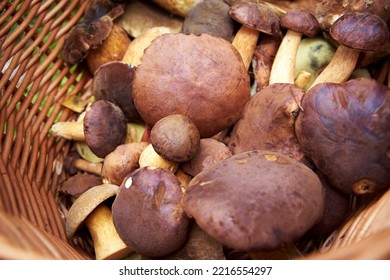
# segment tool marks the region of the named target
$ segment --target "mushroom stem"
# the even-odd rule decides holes
[[[132,251],[131,248],[126,245],[119,236],[117,232],[113,222],[111,210],[105,205],[102,204],[95,208],[91,214],[89,214],[85,221],[85,223],[92,237],[95,251],[96,260],[111,259],[121,259],[128,255]]]
[[[144,149],[140,155],[139,162],[140,168],[148,166],[148,167],[153,168],[161,168],[172,172],[172,174],[176,172],[179,166],[179,164],[166,159],[159,155],[154,149],[152,144],[148,144]]]
[[[254,29],[242,25],[238,31],[233,39],[232,43],[235,48],[237,49],[241,56],[243,61],[246,68],[248,70],[256,47],[260,32]]]
[[[73,167],[86,172],[97,175],[101,176],[102,163],[96,163],[90,162],[86,160],[82,159],[78,158],[80,159],[75,159],[72,164]]]
[[[294,76],[295,62],[298,49],[302,36],[302,34],[291,30],[288,30],[283,38],[275,57],[272,67],[269,80],[269,84],[280,83],[285,83],[294,84]]]
[[[52,125],[51,129],[54,136],[57,136],[62,137],[69,140],[81,141],[85,141],[84,130],[83,122],[77,121],[78,122],[68,121],[61,121],[63,122],[58,122]]]
[[[347,81],[351,74],[354,70],[356,66],[360,51],[341,45],[339,45],[332,59],[328,65],[324,69],[321,73],[315,80],[309,89],[313,87],[318,84],[327,82],[340,83]]]
[[[297,76],[294,81],[294,84],[298,87],[302,89],[304,89],[309,82],[310,82],[312,75],[313,74],[304,70],[301,70],[297,75]]]

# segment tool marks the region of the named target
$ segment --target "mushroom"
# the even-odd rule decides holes
[[[114,20],[124,12],[123,7],[119,4],[114,3],[109,0],[96,0],[90,2],[84,13],[84,20],[77,23],[67,34],[61,51],[62,57],[67,63],[74,64],[81,62],[86,56],[90,49],[98,48],[109,35],[114,24]]]
[[[321,174],[318,174],[324,188],[324,211],[322,217],[318,223],[316,224],[308,231],[307,236],[312,237],[325,237],[331,233],[339,227],[345,222],[350,210],[351,200],[351,196],[343,192],[331,185],[329,183]]]
[[[189,217],[193,217],[198,225],[212,237],[229,248],[250,252],[273,250],[284,244],[293,242],[304,235],[321,217],[323,210],[323,187],[317,175],[310,169],[303,164],[291,158],[278,153],[257,150],[237,154],[216,164],[200,173],[193,178],[183,196],[182,201],[183,208]]]
[[[340,84],[336,83],[319,84],[308,91],[302,101],[303,110],[299,114],[295,123],[295,131],[300,145],[304,153],[315,165],[321,174],[323,174],[330,184],[346,193],[362,194],[379,191],[389,187],[390,177],[390,126],[389,122],[390,110],[390,91],[388,87],[370,78],[358,78]]]
[[[141,118],[134,104],[131,85],[134,78],[134,73],[135,69],[133,66],[121,61],[112,61],[101,66],[95,73],[92,84],[92,93],[97,101],[104,100],[111,102],[120,108],[126,117],[127,122],[140,122]]]
[[[78,197],[74,202],[69,210],[65,226],[66,235],[69,240],[73,238],[84,224],[90,232],[94,245],[96,260],[109,259],[121,259],[127,255],[132,251],[130,247],[125,244],[119,236],[114,226],[111,209],[103,203],[108,199],[117,195],[119,187],[111,184],[102,184],[91,188]]]
[[[302,9],[292,9],[282,16],[280,22],[281,27],[288,30],[283,38],[274,60],[270,74],[269,82],[270,84],[277,83],[288,83],[293,84],[295,75],[294,74],[297,51],[302,38],[302,36],[315,37],[320,31],[320,27],[318,22],[314,15]]]
[[[155,26],[147,29],[143,32],[136,38],[132,42],[127,49],[125,54],[123,58],[123,62],[134,66],[138,66],[141,62],[145,49],[149,46],[154,39],[163,34],[169,33],[173,33],[172,29],[162,26]]]
[[[173,33],[177,33],[181,31],[183,23],[183,17],[175,16],[171,14],[157,5],[153,4],[148,1],[135,0],[137,1],[131,1],[126,5],[124,13],[116,21],[132,38],[136,38],[147,30],[154,27],[158,27],[158,26],[167,28]]]
[[[178,16],[185,17],[192,9],[196,4],[202,1],[203,0],[153,0],[152,1],[171,13]]]
[[[256,47],[253,55],[252,64],[252,68],[256,83],[256,91],[257,91],[269,85],[269,78],[272,67],[273,62],[276,54],[281,42],[281,39],[271,35],[263,34]]]
[[[354,71],[361,51],[374,51],[382,47],[389,39],[389,29],[385,22],[379,17],[374,14],[366,13],[351,12],[345,14],[336,20],[330,28],[329,33],[332,37],[334,39],[340,43],[331,61],[316,79],[311,86],[312,87],[318,84],[328,82],[341,83],[346,81]]]
[[[94,48],[89,50],[85,59],[89,69],[92,74],[102,65],[108,62],[113,61],[117,61],[122,59],[131,41],[126,32],[122,27],[115,23],[114,23],[110,32],[108,36],[99,47]]]
[[[353,12],[370,13],[375,14],[381,18],[389,25],[390,23],[390,15],[389,11],[390,7],[390,0],[378,0],[374,1],[358,0],[348,0],[350,1],[340,0],[330,1],[326,0],[322,0],[314,5],[314,13],[318,20],[321,26],[324,31],[328,31],[332,24],[345,13]]]
[[[93,103],[88,109],[87,107],[83,125],[84,123],[84,129],[85,141],[93,153],[97,156],[103,158],[112,151],[119,145],[123,143],[125,139],[127,131],[127,125],[125,117],[123,113],[119,107],[112,103],[104,100],[100,100]]]
[[[91,188],[103,183],[101,177],[94,174],[84,173],[78,173],[73,175],[62,182],[59,188],[58,193],[59,197],[64,199],[66,205],[70,207],[77,198],[86,191]]]
[[[100,176],[101,175],[102,163],[100,162],[91,162],[87,160],[81,158],[78,152],[74,151],[73,151],[67,155],[64,161],[64,169],[67,173],[71,175],[75,175],[78,171],[82,171]]]
[[[208,235],[204,230],[199,227],[196,223],[192,222],[189,226],[188,232],[188,236],[187,240],[183,246],[177,251],[163,258],[166,260],[225,260],[224,249],[222,244]]]
[[[234,155],[235,154],[252,150],[267,150],[281,153],[301,161],[305,156],[296,137],[294,123],[300,109],[301,100],[305,94],[303,90],[292,84],[284,83],[275,83],[264,88],[259,91],[251,98],[246,107],[243,116],[233,127],[229,141],[227,145]]]
[[[99,100],[95,102],[85,110],[85,114],[81,114],[78,121],[74,122],[72,121],[58,122],[52,125],[51,130],[54,136],[62,137],[70,140],[81,141],[85,141],[92,153],[98,158],[103,158],[117,146],[121,144],[125,141],[127,133],[127,125],[125,117],[121,109],[113,103],[105,100]],[[97,159],[96,161],[101,161]]]
[[[101,176],[104,182],[116,185],[120,185],[125,177],[130,173],[138,168],[139,168],[139,159],[142,152],[146,147],[149,144],[145,142],[131,142],[133,143],[128,143],[117,146],[114,150],[105,157],[103,163],[101,172]]]
[[[233,37],[234,26],[234,22],[229,13],[229,5],[220,0],[209,0],[207,1],[202,1],[195,5],[187,15],[184,20],[182,28],[182,32],[186,34],[190,34],[191,33],[197,35],[204,33],[217,37],[221,37],[230,42]]]
[[[150,142],[153,146],[154,150],[161,156],[166,159],[173,162],[184,162],[190,160],[195,155],[199,148],[200,144],[200,135],[198,129],[191,119],[184,115],[178,114],[172,114],[161,119],[155,124],[151,130],[150,138]]]
[[[190,118],[196,125],[202,138],[211,136],[229,127],[239,119],[246,103],[249,99],[250,87],[250,79],[239,53],[230,43],[223,39],[204,34],[198,36],[191,34],[187,35],[178,33],[179,34],[164,34],[155,39],[145,52],[140,65],[136,68],[133,83],[133,96],[135,105],[143,120],[151,127],[160,119],[172,114],[183,114]]]
[[[280,29],[279,18],[280,13],[270,8],[266,5],[259,3],[243,2],[239,2],[230,7],[229,15],[235,20],[241,23],[242,25],[235,35],[232,43],[239,52],[244,62],[246,69],[248,69],[250,65],[258,40],[260,32],[272,35],[281,38],[282,34]]]
[[[200,146],[195,156],[188,161],[183,163],[181,163],[180,167],[183,171],[192,176],[196,175],[202,171],[210,167],[218,162],[228,158],[233,155],[225,144],[219,141],[212,138],[204,138],[200,140]]]
[[[159,168],[167,170],[173,173],[174,173],[178,170],[179,164],[180,163],[170,161],[170,160],[164,158],[157,153],[154,149],[153,145],[150,142],[143,150],[140,155],[139,160],[139,166],[142,167]]]
[[[186,215],[181,204],[182,191],[178,180],[172,172],[159,168],[152,169],[145,167],[136,170],[128,175],[124,180],[119,189],[112,206],[113,219],[115,227],[119,235],[126,244],[137,252],[144,256],[151,257],[161,257],[172,253],[180,248],[186,242],[189,223],[190,219]]]

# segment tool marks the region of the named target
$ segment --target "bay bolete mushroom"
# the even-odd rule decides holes
[[[144,121],[151,127],[160,119],[172,114],[183,114],[190,118],[196,125],[202,138],[212,136],[234,124],[241,115],[245,105],[249,99],[250,87],[250,80],[239,53],[230,43],[223,39],[204,34],[198,36],[191,34],[163,34],[154,40],[144,53],[141,64],[136,68],[133,83],[133,96],[136,107]]]
[[[364,194],[388,188],[390,180],[390,124],[389,120],[390,112],[390,92],[389,88],[373,79],[367,78],[357,78],[341,84],[333,83],[319,84],[308,91],[302,101],[303,110],[299,113],[295,125],[295,129],[298,141],[305,155],[312,160],[315,165],[331,184],[346,193]]]
[[[172,253],[180,248],[186,241],[189,222],[190,220],[186,215],[181,205],[182,191],[178,180],[172,172],[159,168],[152,169],[145,167],[136,170],[128,175],[124,180],[113,203],[112,208],[114,225],[123,241],[140,254],[149,257],[161,257]]]
[[[333,57],[329,64],[325,67],[319,76],[315,80],[311,86],[312,87],[318,84],[327,82],[340,83],[345,82],[350,76],[356,67],[360,53],[366,51],[374,51],[379,49],[389,41],[389,28],[381,18],[374,14],[369,13],[349,12],[351,13],[346,13],[336,20],[330,28],[329,33],[339,44]]]
[[[323,210],[323,191],[321,183],[317,175],[310,169],[303,164],[291,158],[278,153],[258,150],[237,154],[216,164],[210,168],[200,173],[193,178],[183,196],[182,203],[185,211],[189,216],[194,218],[197,224],[211,236],[230,248],[247,252],[263,251],[276,249],[284,243],[293,242],[305,234],[321,217]]]
[[[140,122],[141,118],[134,104],[132,93],[132,80],[133,82],[135,68],[133,66],[121,61],[113,61],[103,64],[95,73],[92,85],[92,93],[97,101],[100,100],[105,100],[115,104],[122,110],[128,122]]]
[[[255,94],[247,104],[243,116],[234,126],[227,146],[229,147],[233,154],[254,150],[267,150],[282,153],[298,160],[303,159],[304,155],[295,134],[294,122],[300,110],[301,99],[305,95],[304,91],[292,84],[286,83],[274,83],[262,89]]]
[[[277,82],[280,83],[288,83],[293,84],[295,75],[294,74],[296,57],[299,45],[303,36],[314,37],[320,32],[320,26],[314,15],[302,9],[292,9],[282,16],[280,22],[281,27],[288,30],[287,31],[283,38],[275,57],[270,74],[269,83],[272,84]]]
[[[205,33],[209,34],[213,36],[220,37],[230,42],[233,37],[234,26],[234,22],[228,12],[230,7],[229,5],[220,0],[210,0],[206,1],[202,1],[195,5],[187,15],[184,20],[182,30],[183,33],[188,34],[192,33],[198,35]]]
[[[67,63],[74,64],[81,62],[85,58],[89,51],[91,49],[99,47],[109,35],[114,24],[114,20],[123,13],[124,10],[122,5],[113,2],[109,0],[94,0],[89,3],[84,13],[84,19],[76,24],[67,34],[61,51],[62,57]]]
[[[228,158],[233,155],[232,154],[228,147],[223,143],[219,141],[212,138],[204,138],[200,140],[200,145],[198,150],[192,159],[186,162],[181,163],[180,168],[185,172],[192,176],[194,176],[218,162]]]
[[[243,2],[239,2],[232,5],[229,11],[231,17],[242,25],[235,35],[232,43],[238,50],[242,58],[247,69],[248,70],[261,32],[281,38],[282,34],[280,28],[279,17],[281,13],[262,3]]]
[[[142,152],[146,147],[149,144],[145,142],[133,142],[119,145],[110,153],[104,158],[101,172],[101,176],[105,183],[109,183],[114,184],[119,186],[127,175],[138,168],[139,168],[139,159]]]
[[[105,259],[119,259],[124,257],[132,251],[130,247],[125,244],[119,236],[114,226],[112,215],[110,208],[102,202],[104,202],[117,194],[119,187],[111,184],[101,184],[87,190],[76,199],[70,208],[67,216],[65,228],[67,238],[70,240],[77,232],[81,227],[85,225],[91,234],[94,245],[96,259],[100,260]]]
[[[115,149],[116,147],[124,142],[127,132],[127,125],[125,117],[121,109],[113,103],[105,100],[99,100],[94,103],[88,108],[87,107],[84,122],[84,130],[85,140],[92,152],[98,157],[103,158],[109,153]]]
[[[200,144],[200,135],[198,129],[191,119],[184,115],[179,114],[175,114],[164,117],[155,124],[151,130],[150,138],[150,142],[153,146],[154,150],[161,156],[173,162],[184,162],[190,160],[195,155],[199,148]]]

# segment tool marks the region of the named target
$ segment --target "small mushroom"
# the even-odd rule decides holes
[[[124,13],[119,17],[116,21],[121,27],[125,29],[128,34],[133,38],[137,38],[138,36],[151,28],[160,26],[169,29],[173,33],[177,33],[181,31],[183,23],[183,18],[171,14],[157,5],[148,1],[134,0],[136,1],[131,1],[126,5]]]
[[[200,140],[200,146],[195,156],[188,161],[183,163],[181,163],[180,167],[183,171],[192,176],[196,175],[202,171],[210,167],[218,162],[228,158],[233,155],[232,154],[228,147],[223,143],[219,141],[212,138],[204,138]]]
[[[126,52],[127,48],[131,41],[124,29],[118,25],[119,24],[114,23],[110,32],[108,36],[98,48],[90,49],[85,59],[89,69],[92,74],[102,65],[108,62],[121,60]]]
[[[288,30],[283,38],[274,60],[270,74],[269,82],[270,84],[277,83],[288,83],[293,84],[295,75],[294,74],[296,57],[299,45],[303,36],[307,36],[311,38],[315,37],[321,30],[318,22],[314,15],[302,9],[292,9],[282,16],[280,22],[281,27]]]
[[[346,13],[353,12],[370,13],[375,14],[381,18],[389,25],[390,23],[390,15],[389,11],[390,7],[390,0],[378,0],[374,1],[358,0],[348,0],[350,1],[338,0],[330,1],[326,0],[322,0],[313,5],[314,12],[323,30],[328,31],[335,21],[339,18]]]
[[[195,124],[186,116],[179,114],[175,114],[164,117],[155,124],[151,130],[150,138],[150,142],[153,146],[154,150],[161,156],[166,159],[173,162],[184,162],[190,160],[195,155],[199,148],[200,144],[200,134]]]
[[[242,25],[235,35],[232,43],[238,50],[244,62],[246,69],[248,69],[250,64],[261,32],[281,38],[282,34],[280,29],[279,18],[280,13],[270,8],[266,5],[259,3],[243,2],[239,2],[230,7],[229,13],[232,18],[242,24]]]
[[[229,248],[250,252],[273,250],[284,244],[293,242],[304,235],[321,217],[323,210],[323,187],[317,175],[310,169],[303,164],[291,158],[278,153],[257,150],[238,154],[220,162],[195,176],[191,181],[183,196],[182,204],[186,214],[195,219],[196,223],[212,237]]]
[[[116,185],[120,185],[125,177],[130,173],[138,168],[139,168],[139,159],[142,152],[146,147],[149,144],[145,142],[131,142],[133,143],[128,143],[117,146],[114,150],[105,157],[103,163],[101,172],[101,176],[104,182]]]
[[[238,52],[230,43],[223,39],[204,34],[198,36],[191,34],[187,35],[178,33],[179,34],[164,34],[155,39],[145,52],[142,58],[142,63],[136,68],[133,83],[133,96],[135,105],[143,120],[151,127],[161,118],[174,114],[182,114],[187,116],[196,124],[202,138],[212,136],[234,124],[242,114],[245,104],[249,100],[250,86],[250,79]]]
[[[128,175],[124,180],[112,205],[113,221],[119,235],[126,244],[142,255],[148,257],[161,257],[172,253],[180,248],[186,242],[189,223],[190,219],[186,215],[181,204],[182,191],[178,180],[172,172],[159,168],[152,169],[145,167],[136,170]]]
[[[84,20],[79,22],[67,33],[64,44],[61,51],[62,57],[67,63],[74,64],[81,62],[86,56],[90,50],[99,47],[109,35],[114,24],[114,20],[124,12],[123,7],[108,0],[96,0],[90,2],[84,14]]]
[[[389,88],[373,79],[367,78],[357,78],[341,84],[333,83],[318,84],[307,92],[302,101],[303,110],[299,114],[295,123],[295,130],[300,146],[305,154],[333,186],[346,193],[362,194],[379,191],[389,187],[390,177],[390,124],[389,120],[390,112],[390,92]]]
[[[281,153],[301,161],[305,157],[296,137],[294,123],[300,109],[301,98],[305,95],[304,91],[292,84],[284,83],[277,83],[267,86],[255,94],[247,104],[242,118],[235,124],[231,133],[230,139],[227,145],[233,154],[254,150],[267,150]]]
[[[234,22],[229,13],[229,5],[220,0],[209,0],[207,1],[202,1],[195,5],[191,10],[184,20],[182,30],[183,33],[188,34],[193,33],[191,34],[199,35],[205,33],[216,37],[220,37],[230,42],[233,37],[234,26]]]
[[[132,250],[122,240],[115,229],[110,208],[103,203],[108,199],[117,195],[119,187],[115,185],[107,184],[101,184],[103,185],[98,185],[86,191],[76,199],[69,210],[65,225],[66,235],[70,241],[81,227],[85,225],[88,229],[91,235],[94,245],[96,260],[109,259],[120,259],[129,254]]]
[[[112,151],[119,145],[123,143],[125,139],[127,131],[127,125],[125,117],[121,109],[113,103],[103,100],[99,100],[94,103],[88,108],[87,108],[84,120],[84,130],[85,140],[92,152],[99,157],[103,158]]]
[[[64,161],[64,169],[67,173],[71,175],[75,175],[78,171],[82,171],[100,176],[101,175],[102,163],[100,162],[91,162],[80,157],[79,153],[75,151],[73,151],[67,155]]]
[[[355,69],[361,51],[374,51],[381,48],[389,39],[389,29],[385,22],[379,17],[373,14],[367,13],[350,12],[345,14],[335,21],[329,31],[331,37],[340,43],[331,61],[327,66],[315,80],[311,86],[312,87],[318,84],[328,82],[341,83],[347,80]]]
[[[131,85],[134,77],[135,68],[133,66],[121,61],[114,61],[103,64],[94,74],[92,86],[92,93],[97,101],[104,100],[111,102],[120,108],[124,114],[128,122],[140,122],[141,118],[134,104]]]

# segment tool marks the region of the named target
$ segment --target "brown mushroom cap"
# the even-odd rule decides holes
[[[79,228],[84,222],[87,217],[92,211],[109,198],[114,196],[117,194],[119,187],[115,185],[109,184],[102,184],[91,188],[86,191],[76,199],[69,210],[67,218],[66,223],[65,229],[67,238],[71,239]]]
[[[188,161],[183,163],[180,165],[183,171],[188,174],[194,176],[218,162],[228,158],[233,155],[225,144],[219,141],[212,138],[204,138],[200,140],[200,146],[197,152],[193,158]]]
[[[293,159],[278,153],[257,150],[238,154],[220,162],[195,176],[191,181],[182,199],[183,206],[187,214],[195,219],[198,225],[214,238],[230,248],[246,251],[259,251],[276,249],[284,243],[292,242],[303,236],[321,217],[323,209],[323,191],[321,183],[317,175],[310,169],[303,164]]]
[[[180,114],[175,114],[164,117],[155,124],[151,130],[150,141],[155,151],[162,157],[174,162],[184,162],[190,160],[195,154],[199,148],[200,144],[200,135],[197,127],[188,117]]]
[[[88,108],[86,110],[84,121],[84,131],[86,143],[94,154],[99,157],[103,158],[118,146],[124,142],[127,132],[127,125],[125,117],[123,113],[119,107],[112,103],[104,100],[99,100],[94,103]]]
[[[315,16],[307,11],[302,9],[293,9],[288,11],[281,17],[280,22],[281,27],[299,33],[301,33],[309,37],[315,37],[321,30],[319,23]]]
[[[381,18],[374,14],[366,13],[351,12],[345,14],[338,19],[334,23],[330,28],[329,32],[331,36],[341,44],[348,47],[362,51],[373,51],[379,49],[386,44],[389,38],[389,30],[385,22]]]
[[[231,6],[229,13],[232,18],[242,24],[248,27],[262,32],[271,35],[282,37],[282,33],[280,29],[280,22],[279,15],[275,11],[264,5],[258,3],[246,2],[238,2]]]
[[[218,0],[209,0],[207,1],[202,1],[193,7],[189,13],[185,18],[183,23],[182,32],[186,34],[192,33],[198,35],[205,33],[209,34],[216,37],[221,37],[230,42],[233,36],[234,26],[234,22],[229,13],[230,6],[222,1]]]
[[[126,143],[118,146],[110,153],[105,157],[103,163],[101,172],[101,176],[105,182],[111,183],[119,186],[127,175],[138,168],[139,168],[139,161],[140,155],[149,143],[145,142],[133,142],[131,143]]]
[[[234,125],[228,144],[229,149],[235,154],[252,150],[266,150],[283,153],[300,161],[304,156],[297,139],[295,135],[294,123],[300,109],[300,104],[301,100],[304,95],[304,91],[293,84],[281,83],[277,83],[268,86],[257,92],[248,103],[246,107],[242,118]]]
[[[135,105],[144,121],[152,127],[157,121],[166,116],[173,114],[182,114],[188,116],[197,126],[202,138],[212,136],[234,124],[240,117],[246,103],[249,99],[250,87],[250,79],[239,53],[230,43],[223,39],[204,34],[197,36],[192,34],[188,35],[182,34],[163,34],[153,41],[151,45],[146,49],[140,65],[136,68],[133,84],[133,96]]]
[[[133,172],[124,180],[112,205],[113,221],[119,235],[126,244],[142,255],[149,257],[160,257],[171,253],[180,248],[186,242],[189,219],[185,214],[180,202],[182,195],[180,184],[178,180],[173,173],[160,168],[151,169],[146,167],[138,169]]]
[[[74,199],[78,197],[87,190],[95,186],[103,184],[102,183],[102,179],[98,176],[93,174],[83,173],[79,173],[70,177],[65,181],[61,184],[59,191],[61,193],[66,196],[68,196]]]
[[[92,92],[96,99],[97,100],[105,100],[113,103],[116,105],[122,110],[126,117],[127,121],[132,122],[137,122],[141,120],[141,118],[134,104],[132,93],[132,88],[131,86],[133,81],[135,68],[132,66],[120,61],[114,61],[103,64],[96,72],[93,79]]]
[[[302,101],[303,110],[299,113],[295,125],[296,134],[300,145],[307,157],[311,159],[318,169],[332,185],[347,193],[354,192],[360,194],[381,190],[389,187],[390,177],[390,89],[373,79],[365,78],[357,78],[341,84],[333,83],[318,84],[308,91]]]

